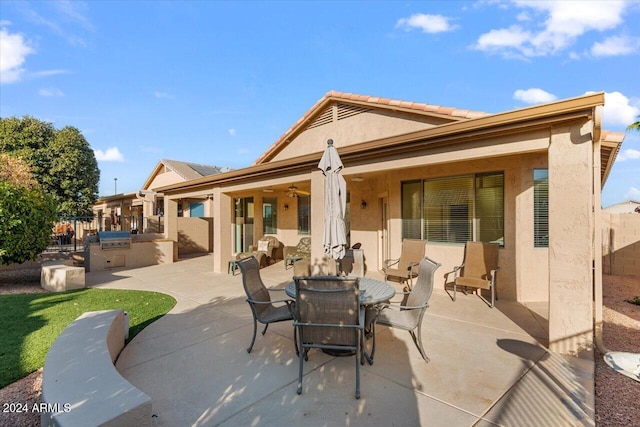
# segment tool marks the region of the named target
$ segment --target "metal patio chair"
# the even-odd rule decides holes
[[[291,299],[272,300],[268,291],[280,292],[284,292],[284,289],[267,289],[262,280],[260,274],[260,265],[257,259],[253,256],[236,261],[242,273],[242,280],[244,289],[247,296],[247,301],[252,311],[254,327],[252,340],[247,352],[251,352],[255,341],[257,328],[257,321],[265,325],[262,335],[266,333],[269,324],[277,322],[293,320],[293,307],[294,303]],[[277,306],[273,303],[283,303],[284,305]],[[294,330],[294,343],[295,341],[295,328]],[[298,352],[296,343],[296,354]]]
[[[491,302],[487,301],[478,291],[478,296],[486,303],[493,308],[497,299],[496,282],[497,271],[499,268],[498,264],[499,252],[499,245],[494,243],[470,242],[466,242],[463,264],[459,266],[454,267],[453,293],[453,302],[456,298],[457,286],[463,286],[465,295],[467,288],[491,290]]]
[[[408,239],[403,239],[402,244],[401,258],[385,260],[383,270],[385,274],[385,282],[390,277],[395,277],[399,278],[401,282],[408,282],[408,289],[410,290],[413,284],[413,280],[419,273],[418,265],[425,254],[425,246],[426,242],[424,240]]]
[[[373,349],[370,356],[372,360],[375,349],[375,323],[390,327],[409,331],[411,336],[421,355],[426,362],[429,362],[429,358],[427,357],[422,344],[422,322],[427,308],[429,307],[428,302],[432,294],[434,286],[434,273],[442,265],[426,257],[424,257],[418,266],[418,274],[416,282],[410,292],[402,292],[407,294],[406,303],[399,305],[395,303],[385,304],[381,307],[385,309],[379,312],[376,322],[373,323]]]
[[[293,325],[297,328],[299,355],[299,375],[297,393],[302,394],[303,363],[308,359],[308,349],[315,348],[325,350],[346,350],[355,352],[356,374],[356,399],[360,399],[360,358],[362,339],[362,332],[364,328],[364,310],[361,309],[359,299],[359,278],[350,278],[330,276],[315,276],[311,277],[294,277],[296,288],[296,304],[295,308],[296,318]]]

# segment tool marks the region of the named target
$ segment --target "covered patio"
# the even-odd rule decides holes
[[[117,369],[129,382],[153,398],[153,426],[191,425],[365,425],[430,426],[487,425],[594,425],[593,361],[552,353],[545,348],[548,335],[547,307],[526,306],[514,301],[499,300],[492,310],[475,295],[460,295],[454,303],[440,286],[435,290],[424,320],[423,341],[431,362],[425,364],[407,332],[378,327],[376,363],[361,370],[361,400],[353,398],[354,371],[352,358],[332,357],[318,351],[312,351],[306,364],[302,395],[296,395],[297,361],[293,343],[293,327],[287,322],[270,325],[265,336],[258,335],[251,355],[246,352],[252,333],[252,316],[242,288],[241,277],[213,272],[213,254],[180,260],[175,263],[128,270],[118,269],[87,274],[88,286],[151,290],[171,294],[178,302],[171,312],[148,327],[126,346],[117,362]],[[260,270],[267,287],[284,287],[293,274],[280,262]],[[369,271],[366,275],[381,279],[379,271]]]

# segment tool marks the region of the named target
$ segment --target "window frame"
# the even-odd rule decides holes
[[[297,225],[298,235],[311,235],[311,228],[310,224],[311,216],[311,195],[298,195],[296,199],[297,201]],[[304,212],[301,212],[303,207],[307,207],[306,220],[300,218],[304,218]],[[306,230],[302,228],[305,222],[307,227]],[[301,199],[306,201],[306,203],[300,203]]]
[[[277,234],[278,230],[278,201],[277,197],[262,197],[262,227],[263,235],[273,234]]]
[[[534,168],[532,173],[533,183],[533,244],[534,248],[549,248],[549,191],[548,187],[549,183],[549,177],[548,168]],[[547,184],[542,187],[535,184],[540,180]],[[545,175],[536,179],[536,173],[542,173]],[[544,194],[546,190],[546,195]]]
[[[505,174],[503,170],[478,173],[472,173],[410,180],[401,182],[401,214],[402,228],[401,232],[403,238],[418,238],[434,244],[459,245],[466,243],[467,239],[473,241],[479,241],[480,229],[478,225],[480,219],[478,215],[479,196],[478,191],[478,182],[484,177],[501,177],[501,197],[502,205],[499,211],[501,215],[501,226],[502,236],[489,242],[499,243],[504,248],[505,236]],[[468,179],[467,190],[471,192],[470,204],[464,204],[470,217],[468,233],[458,241],[453,241],[447,237],[453,234],[440,230],[440,235],[447,235],[446,240],[430,240],[428,234],[426,190],[428,183],[444,182],[449,181],[453,183],[455,179],[463,183]],[[414,186],[419,183],[419,200],[408,200],[409,194],[413,194],[412,198],[415,199],[416,187],[411,188],[408,186]],[[419,203],[418,208],[420,219],[412,215],[410,219],[406,214],[416,210],[415,203]],[[441,216],[450,225],[450,215],[444,215],[441,210]],[[444,204],[438,206],[451,208],[457,204]],[[419,230],[416,223],[412,225],[407,222],[419,222]],[[405,194],[405,188],[412,192]],[[410,207],[406,203],[411,203]]]

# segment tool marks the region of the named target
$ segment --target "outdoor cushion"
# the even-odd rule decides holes
[[[263,252],[268,252],[269,248],[269,243],[271,242],[264,240],[259,240],[258,243],[258,251]]]

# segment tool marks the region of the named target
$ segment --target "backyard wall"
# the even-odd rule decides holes
[[[213,218],[187,217],[179,217],[177,222],[178,236],[178,251],[179,255],[198,253],[208,253],[213,251]]]
[[[630,275],[640,277],[640,214],[636,213],[630,213],[614,214],[602,212],[603,271],[604,274],[615,275]]]

